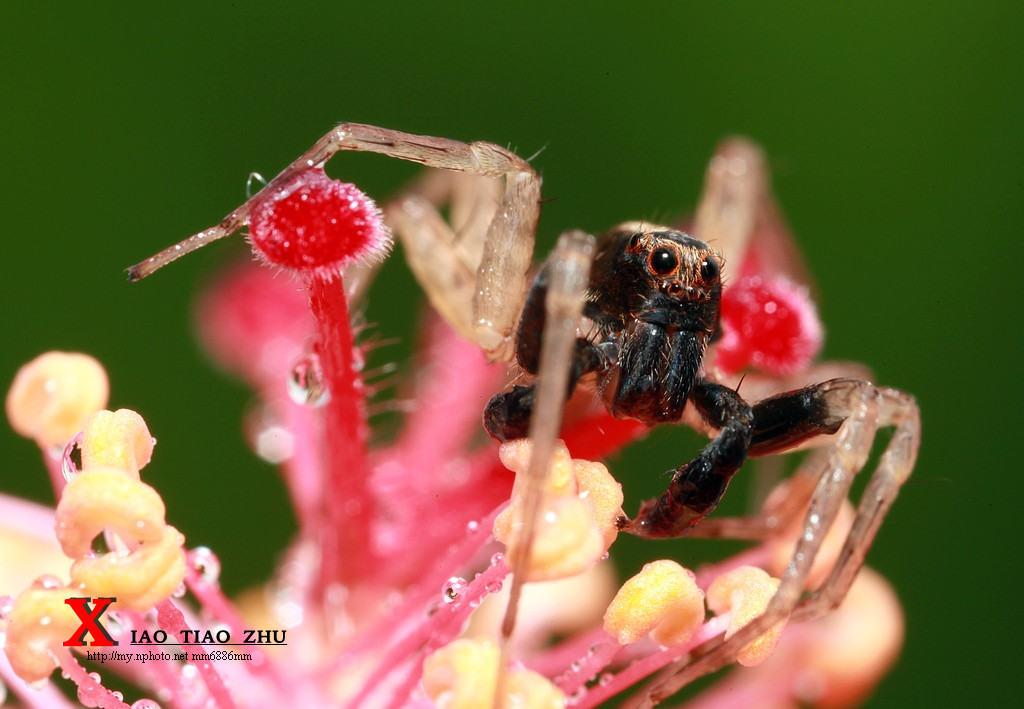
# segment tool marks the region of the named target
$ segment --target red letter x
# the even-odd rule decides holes
[[[63,646],[81,646],[85,644],[84,639],[87,632],[91,634],[93,639],[89,645],[96,646],[115,646],[119,643],[113,640],[104,627],[99,623],[99,619],[109,605],[116,601],[116,598],[95,598],[95,609],[90,609],[89,604],[93,599],[86,597],[73,597],[65,599],[65,603],[71,607],[82,622],[78,629],[72,635],[69,639],[63,642]]]

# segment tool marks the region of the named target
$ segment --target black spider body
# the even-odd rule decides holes
[[[680,232],[671,230],[643,231],[632,228],[618,228],[602,237],[593,265],[586,315],[598,324],[603,337],[618,344],[618,357],[597,374],[610,411],[617,417],[636,419],[650,425],[680,419],[706,347],[716,333],[721,292],[718,258],[705,243]]]
[[[687,532],[715,508],[733,476],[750,453],[765,454],[796,445],[813,436],[837,431],[844,418],[830,413],[826,400],[829,382],[766,399],[751,408],[736,391],[703,377],[700,366],[706,349],[718,332],[721,291],[721,261],[705,242],[673,229],[626,223],[600,237],[592,267],[584,314],[596,327],[596,336],[577,338],[569,385],[571,392],[584,374],[594,373],[607,408],[615,417],[636,419],[650,426],[681,420],[688,400],[718,436],[694,459],[673,471],[670,487],[659,499],[644,503],[636,519],[623,521],[623,529],[646,536],[676,536]],[[516,357],[520,366],[531,375],[537,374],[550,270],[547,264],[539,272],[528,293],[517,332]],[[502,441],[526,436],[534,401],[534,385],[517,385],[491,399],[484,414],[485,427],[494,438]]]

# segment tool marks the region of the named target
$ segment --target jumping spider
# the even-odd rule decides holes
[[[801,446],[824,448],[806,460],[799,474],[817,481],[805,487],[807,508],[796,547],[767,612],[726,640],[719,636],[690,652],[648,695],[647,702],[658,702],[695,678],[729,663],[741,649],[780,621],[818,616],[839,605],[856,575],[880,525],[915,463],[920,433],[918,408],[910,395],[866,382],[853,365],[820,365],[794,380],[752,375],[744,382],[744,392],[758,395],[752,405],[738,392],[738,382],[720,382],[702,360],[720,333],[719,308],[725,268],[741,259],[753,240],[765,240],[761,250],[785,273],[787,242],[780,232],[759,151],[744,140],[726,141],[712,161],[692,231],[699,238],[670,227],[634,222],[623,223],[596,240],[581,232],[568,232],[528,288],[527,279],[540,207],[540,179],[528,163],[510,151],[488,143],[467,143],[356,124],[341,124],[264,188],[269,191],[344,150],[375,152],[436,167],[385,210],[386,219],[404,245],[411,267],[435,306],[455,329],[481,346],[492,359],[515,360],[531,381],[492,397],[485,414],[485,429],[498,440],[529,436],[534,442],[533,477],[545,470],[559,431],[564,400],[582,379],[592,377],[611,414],[650,425],[679,421],[713,434],[713,440],[693,460],[674,469],[668,489],[659,499],[643,503],[636,518],[620,520],[622,530],[648,538],[694,534],[763,539],[785,522],[767,512],[761,518],[702,520],[715,509],[731,478],[749,456],[761,456]],[[853,526],[830,573],[817,589],[805,594],[805,583],[826,532],[831,527],[858,471],[865,465],[878,427],[896,427],[860,500]],[[130,269],[133,281],[210,240],[230,235],[245,225],[259,193],[217,225]],[[437,209],[449,202],[451,219],[446,222]]]

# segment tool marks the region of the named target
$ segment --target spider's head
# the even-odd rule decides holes
[[[712,335],[717,330],[721,289],[721,258],[704,242],[675,229],[636,222],[628,222],[612,229],[601,237],[591,274],[591,300],[603,311],[624,321],[635,320]]]

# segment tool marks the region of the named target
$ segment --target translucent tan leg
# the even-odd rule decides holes
[[[385,221],[403,246],[408,264],[436,310],[465,338],[474,341],[473,300],[476,291],[477,273],[482,260],[489,228],[501,203],[502,185],[498,179],[436,170],[430,170],[410,186],[409,190],[384,207]],[[449,203],[450,224],[442,217],[437,207]]]
[[[504,179],[501,205],[490,225],[477,273],[472,315],[474,338],[487,352],[495,354],[510,346],[532,256],[533,241],[539,214],[540,180],[527,163],[510,151],[488,143],[466,143],[442,138],[415,135],[367,125],[346,123],[338,126],[319,140],[314,146],[267,184],[263,189],[226,217],[216,226],[198,233],[129,269],[129,280],[137,280],[210,241],[228,236],[244,226],[254,205],[306,169],[322,165],[337,152],[347,150],[378,153],[442,169]]]
[[[913,468],[920,440],[920,420],[917,405],[911,396],[893,389],[877,388],[866,382],[849,380],[833,391],[831,404],[849,416],[838,432],[811,499],[810,507],[804,519],[802,533],[775,595],[764,614],[726,640],[720,636],[699,647],[677,664],[674,673],[650,689],[640,706],[651,707],[699,677],[714,671],[733,661],[739,651],[780,621],[809,619],[823,614],[841,602],[860,568],[880,525]],[[859,503],[855,520],[831,573],[816,591],[803,598],[805,582],[823,539],[847,496],[855,475],[865,464],[878,426],[895,426],[895,431],[878,464]]]
[[[734,276],[738,276],[743,257],[752,249],[756,251],[761,275],[784,275],[791,281],[811,286],[812,282],[797,248],[790,237],[790,232],[775,202],[763,150],[747,139],[734,137],[720,143],[706,170],[703,189],[696,211],[692,231],[694,236],[705,241],[723,256],[726,266]]]
[[[546,316],[537,379],[536,398],[529,429],[532,451],[527,471],[528,487],[522,504],[519,537],[520,551],[511,570],[512,582],[507,609],[502,625],[501,652],[495,707],[505,706],[505,701],[498,701],[504,696],[503,677],[508,658],[509,641],[515,626],[519,599],[529,563],[536,522],[543,503],[543,492],[560,430],[570,371],[595,248],[595,238],[580,231],[570,231],[561,236],[556,247],[546,301]]]

